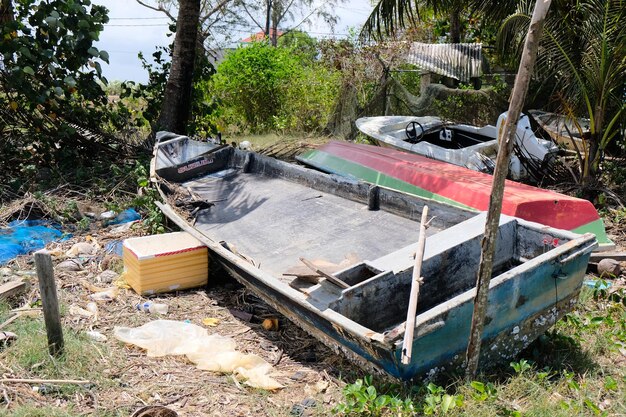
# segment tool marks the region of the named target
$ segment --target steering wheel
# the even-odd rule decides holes
[[[422,140],[424,136],[424,128],[419,122],[415,121],[410,121],[407,125],[405,129],[407,140],[408,142],[416,144]],[[417,133],[416,126],[419,126],[420,132],[419,136]]]

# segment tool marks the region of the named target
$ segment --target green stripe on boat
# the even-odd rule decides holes
[[[612,247],[616,245],[611,241],[606,234],[604,224],[601,218],[581,226],[572,230],[572,232],[582,234],[587,233],[591,233],[595,234],[598,242],[601,247],[608,246]]]

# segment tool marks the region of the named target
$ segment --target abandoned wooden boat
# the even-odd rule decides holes
[[[411,363],[403,365],[400,359],[420,217],[426,200],[229,147],[205,155],[195,178],[181,181],[154,173],[153,178],[166,203],[159,205],[167,217],[207,245],[211,258],[265,301],[315,337],[358,363],[402,379],[422,377],[452,370],[462,363],[468,341],[480,248],[485,219],[483,215],[430,200],[428,204],[431,216],[422,271],[424,280],[420,290]],[[593,234],[579,235],[503,215],[501,221],[480,364],[490,364],[511,358],[573,308],[580,290],[589,254],[596,244]],[[306,265],[315,273],[298,270]],[[157,143],[155,153],[157,159],[161,147]]]
[[[459,124],[445,124],[437,117],[393,116],[365,117],[357,119],[356,126],[361,132],[375,140],[379,145],[413,153],[437,160],[468,168],[479,172],[492,173],[495,166],[495,159],[498,146],[497,135],[506,117],[506,112],[498,117],[497,126],[488,125],[481,127]],[[536,137],[532,130],[527,116],[522,114],[517,127],[517,140],[515,154],[511,156],[509,175],[514,180],[526,178],[533,166],[548,165],[558,149],[551,142]]]
[[[326,172],[358,179],[366,182],[449,204],[456,207],[477,211],[487,210],[491,194],[492,176],[447,163],[392,149],[368,145],[334,141],[326,144],[317,149],[309,150],[296,157],[298,161]],[[616,245],[608,238],[602,219],[591,202],[559,193],[507,180],[505,184],[502,213],[557,228],[579,233],[594,233],[599,243],[599,250],[605,251],[613,249]]]

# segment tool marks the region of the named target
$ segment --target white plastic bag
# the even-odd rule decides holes
[[[184,355],[200,369],[218,372],[231,373],[246,379],[245,383],[253,387],[271,390],[282,388],[281,384],[268,375],[273,367],[258,355],[244,354],[235,350],[236,344],[231,338],[218,335],[209,335],[204,328],[190,323],[168,320],[155,320],[136,328],[114,327],[114,336],[123,342],[136,345],[147,350],[147,355],[151,357],[158,357],[168,355]]]

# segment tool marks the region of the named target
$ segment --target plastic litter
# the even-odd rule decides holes
[[[58,264],[57,264],[56,268],[60,270],[71,271],[79,271],[82,269],[82,265],[80,261],[76,259],[68,259],[64,261],[63,261]]]
[[[79,306],[75,305],[71,305],[69,309],[69,311],[70,315],[83,317],[86,318],[92,318],[94,315],[94,313]]]
[[[611,282],[604,281],[602,280],[591,279],[587,279],[583,281],[584,285],[590,288],[600,290],[604,290],[608,289],[612,286]]]
[[[214,327],[218,325],[220,320],[216,318],[212,318],[208,317],[202,320],[202,324],[203,324],[206,326]]]
[[[103,302],[108,302],[114,300],[117,296],[119,292],[119,287],[112,287],[103,291],[97,292],[89,295],[89,297],[92,301]]]
[[[87,242],[78,242],[71,247],[65,254],[68,257],[75,257],[81,255],[92,255],[97,252],[97,248],[93,245]]]
[[[20,255],[24,255],[36,250],[42,249],[50,242],[60,239],[63,234],[58,230],[51,226],[49,222],[38,220],[16,220],[8,224],[8,228],[0,229],[0,266]]]
[[[165,315],[168,311],[168,305],[159,303],[154,303],[149,301],[142,303],[136,305],[136,309],[140,311],[148,312],[153,314],[155,313]]]
[[[123,211],[118,214],[112,218],[102,217],[110,212],[102,213],[100,217],[105,219],[104,224],[108,226],[131,222],[142,219],[138,212],[135,209],[131,208]]]
[[[86,310],[90,312],[95,316],[93,317],[97,318],[99,312],[98,311],[98,307],[96,303],[95,302],[91,302],[87,304],[86,309]]]
[[[102,283],[109,284],[110,284],[116,280],[119,276],[119,274],[114,271],[110,270],[106,270],[104,271],[98,275],[97,280]]]
[[[86,331],[85,334],[92,340],[100,342],[103,342],[107,340],[107,337],[103,334],[99,332],[95,331]]]
[[[118,256],[121,257],[123,256],[123,241],[119,240],[115,240],[105,244],[105,250],[107,254],[113,254]]]
[[[155,320],[137,328],[114,327],[114,336],[123,342],[136,345],[147,350],[148,357],[160,357],[168,355],[184,355],[200,369],[217,372],[232,373],[244,379],[246,384],[253,387],[272,390],[284,387],[269,375],[272,370],[272,366],[260,357],[256,355],[240,353],[235,350],[236,345],[233,339],[216,334],[209,335],[205,329],[194,324],[168,320]]]

